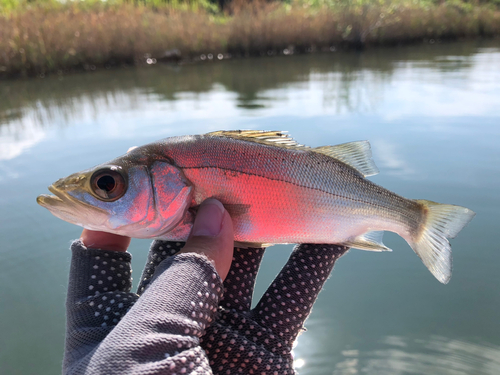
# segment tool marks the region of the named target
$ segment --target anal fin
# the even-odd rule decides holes
[[[363,234],[345,243],[346,246],[363,250],[379,252],[386,251],[393,251],[382,243],[383,231],[372,231]]]
[[[266,248],[274,245],[275,244],[267,243],[261,243],[245,242],[241,242],[235,241],[234,243],[234,247],[241,248],[241,249],[256,248]]]

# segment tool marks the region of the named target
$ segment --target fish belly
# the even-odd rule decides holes
[[[235,231],[235,240],[239,242],[268,243],[345,243],[361,234],[375,230],[401,230],[401,223],[399,223],[381,208],[361,200],[357,200],[337,194],[299,185],[286,181],[230,170],[203,167],[205,168],[187,168],[183,170],[186,178],[193,183],[195,204],[199,204],[208,198],[215,198],[221,201],[231,214]]]

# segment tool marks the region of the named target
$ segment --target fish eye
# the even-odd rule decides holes
[[[116,170],[107,168],[96,171],[92,176],[90,180],[91,190],[98,199],[105,201],[114,201],[122,197],[125,193],[127,189],[126,180],[122,174]]]

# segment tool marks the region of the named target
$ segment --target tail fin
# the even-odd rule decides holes
[[[452,262],[451,248],[447,238],[453,238],[471,221],[475,214],[472,210],[460,206],[441,204],[435,202],[424,200],[416,200],[423,206],[426,213],[426,218],[417,236],[409,243],[412,248],[432,274],[442,283],[447,284],[451,278]]]

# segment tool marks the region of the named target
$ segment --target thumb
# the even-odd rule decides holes
[[[223,281],[226,277],[232,262],[234,242],[233,228],[231,219],[221,202],[215,199],[206,199],[200,206],[196,216],[190,236],[187,241],[185,246],[179,253],[185,253],[192,252],[205,255],[214,263],[217,272]]]

